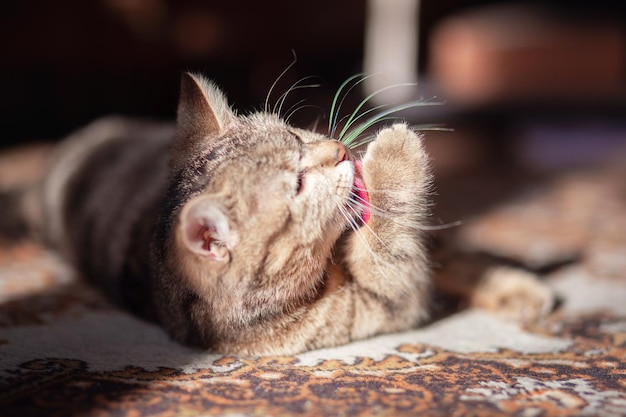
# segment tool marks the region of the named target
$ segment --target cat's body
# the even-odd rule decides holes
[[[111,118],[94,123],[66,140],[59,148],[43,183],[22,193],[18,212],[27,214],[25,225],[37,231],[50,244],[74,263],[82,275],[104,289],[112,299],[144,315],[156,318],[176,340],[215,351],[247,355],[292,353],[344,343],[376,334],[411,328],[427,318],[430,296],[429,268],[420,230],[427,214],[430,177],[428,160],[419,136],[402,123],[382,130],[368,147],[362,162],[350,160],[345,146],[320,134],[293,128],[273,114],[261,113],[239,118],[230,109],[222,93],[200,76],[184,75],[176,127]],[[3,222],[24,222],[24,218],[7,218]]]

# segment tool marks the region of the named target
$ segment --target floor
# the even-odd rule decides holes
[[[593,168],[569,170],[542,176],[539,182],[516,181],[514,190],[505,176],[470,177],[449,175],[439,183],[437,203],[449,205],[433,216],[433,225],[463,222],[440,232],[468,249],[487,252],[536,270],[561,299],[557,309],[537,322],[518,324],[479,310],[460,310],[413,331],[382,336],[336,348],[316,351],[294,356],[250,358],[225,357],[183,347],[171,341],[160,328],[135,318],[109,304],[102,296],[77,278],[67,264],[33,242],[0,241],[0,416],[41,416],[324,415],[364,416],[373,415],[589,416],[626,416],[626,183],[625,154],[614,154]],[[0,153],[0,182],[23,181],[17,170],[31,160],[30,170],[35,171],[46,148],[42,146],[27,152]],[[471,204],[472,200],[484,195],[490,204]],[[505,188],[502,199],[487,198]]]

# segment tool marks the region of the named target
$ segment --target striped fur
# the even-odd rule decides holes
[[[222,92],[201,76],[183,75],[176,127],[116,118],[99,121],[71,136],[59,148],[44,182],[26,194],[39,196],[28,222],[51,245],[72,261],[83,276],[105,290],[113,300],[161,323],[174,339],[214,351],[246,355],[288,354],[335,345],[381,333],[411,328],[427,317],[430,283],[420,228],[427,213],[430,178],[428,161],[419,136],[401,124],[382,130],[368,148],[362,163],[362,180],[370,193],[371,217],[361,225],[362,202],[355,201],[356,164],[347,158],[345,146],[322,135],[290,127],[276,115],[263,113],[239,117],[231,111]]]

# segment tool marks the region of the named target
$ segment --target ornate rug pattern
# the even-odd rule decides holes
[[[413,331],[382,336],[344,346],[287,357],[241,358],[215,355],[183,347],[169,340],[161,329],[118,310],[74,276],[71,270],[52,254],[33,243],[0,242],[0,416],[263,416],[267,415],[412,416],[626,416],[626,195],[621,174],[605,171],[562,178],[549,187],[497,207],[465,226],[459,237],[474,248],[497,249],[499,256],[507,256],[531,266],[574,257],[575,261],[546,273],[545,279],[563,301],[557,310],[536,324],[519,325],[478,310],[460,311]],[[562,215],[566,203],[575,207]]]

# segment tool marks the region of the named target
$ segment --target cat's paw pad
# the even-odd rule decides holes
[[[365,181],[369,188],[376,190],[410,190],[419,195],[429,180],[429,167],[428,158],[423,145],[421,136],[413,131],[406,124],[396,124],[380,131],[375,140],[369,145],[363,161]]]
[[[517,268],[505,267],[495,267],[486,273],[470,301],[472,307],[488,310],[504,318],[524,323],[534,322],[550,313],[554,307],[556,298],[552,290],[532,273]]]
[[[365,158],[365,163],[370,159],[380,159],[395,160],[400,156],[416,164],[423,162],[427,162],[427,156],[423,147],[421,136],[410,129],[406,124],[398,123],[382,130],[378,133],[375,139],[369,146]]]

